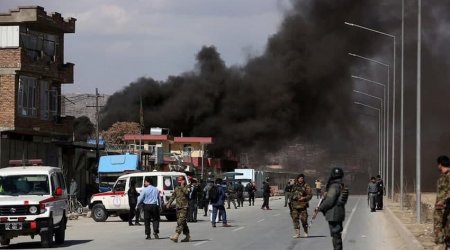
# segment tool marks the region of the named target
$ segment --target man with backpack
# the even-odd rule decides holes
[[[216,220],[217,214],[219,211],[219,215],[220,213],[222,219],[223,227],[231,227],[229,226],[231,225],[227,224],[227,219],[225,207],[225,202],[226,196],[225,198],[226,187],[222,187],[222,179],[218,178],[215,182],[215,185],[210,188],[208,192],[208,196],[212,205],[213,209],[212,213],[212,217],[211,224],[212,222],[212,227],[216,227]]]
[[[345,219],[345,205],[347,201],[349,193],[347,188],[344,185],[342,181],[344,174],[343,170],[340,168],[333,168],[330,175],[328,182],[326,186],[326,195],[319,207],[315,208],[315,212],[319,211],[323,213],[325,217],[329,224],[330,232],[332,239],[334,250],[342,250],[343,248],[342,240],[343,222]]]

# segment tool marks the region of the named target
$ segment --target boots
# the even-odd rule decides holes
[[[182,242],[190,242],[191,240],[190,234],[186,234],[186,237],[185,238],[180,241]]]
[[[175,233],[175,234],[169,237],[169,239],[175,242],[176,244],[178,241],[179,233]]]
[[[295,229],[295,235],[294,233],[293,238],[300,238],[300,229]]]

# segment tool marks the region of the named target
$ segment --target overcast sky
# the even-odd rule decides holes
[[[63,85],[63,93],[94,93],[96,86],[101,94],[111,94],[121,89],[142,76],[151,77],[157,80],[165,80],[170,75],[176,75],[194,69],[196,54],[203,45],[215,45],[227,66],[245,63],[247,56],[262,54],[268,38],[275,33],[282,20],[284,12],[289,9],[289,0],[78,0],[74,1],[66,0],[16,0],[12,1],[0,0],[0,12],[5,13],[20,6],[38,5],[43,7],[47,13],[60,12],[64,18],[71,17],[77,18],[75,34],[65,34],[65,61],[75,63],[74,84]]]

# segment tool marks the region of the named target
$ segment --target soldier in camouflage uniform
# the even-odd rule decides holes
[[[300,174],[296,178],[291,190],[290,204],[291,212],[290,212],[294,227],[295,233],[293,236],[295,238],[300,238],[300,226],[299,219],[303,227],[305,233],[305,237],[308,237],[308,223],[307,225],[308,216],[307,209],[309,206],[308,202],[312,197],[312,191],[309,185],[304,182],[304,175]]]
[[[234,187],[232,183],[230,182],[228,182],[227,187],[227,209],[230,209],[230,202],[234,205],[235,209],[237,209],[236,202],[235,203],[236,196],[236,192]]]
[[[435,249],[445,249],[444,243],[445,237],[450,231],[450,221],[448,217],[446,225],[443,225],[443,214],[445,209],[445,205],[446,199],[450,198],[450,159],[446,156],[440,156],[437,160],[439,170],[441,174],[440,175],[437,182],[437,193],[434,213],[433,216],[434,222],[434,226],[435,242],[437,245]]]
[[[169,209],[171,204],[175,199],[177,208],[176,212],[177,222],[176,233],[169,238],[174,242],[178,242],[178,238],[181,233],[187,236],[180,242],[187,242],[191,241],[189,229],[187,223],[188,200],[188,196],[190,192],[190,187],[186,185],[186,181],[184,176],[179,176],[177,180],[179,185],[175,189],[171,197],[166,206]]]

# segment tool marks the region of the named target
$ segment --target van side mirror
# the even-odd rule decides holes
[[[61,196],[63,193],[63,191],[61,187],[57,187],[55,191],[55,196]]]

